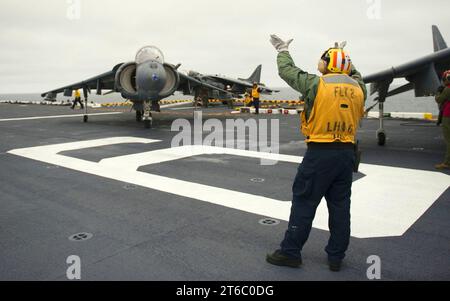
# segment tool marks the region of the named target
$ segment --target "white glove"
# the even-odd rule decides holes
[[[275,48],[278,52],[288,51],[289,46],[293,39],[291,39],[286,42],[282,40],[276,35],[271,35],[271,37],[270,41]]]
[[[335,42],[335,44],[334,48],[343,49],[344,49],[344,48],[347,44],[347,42],[346,41],[340,42],[342,43]]]

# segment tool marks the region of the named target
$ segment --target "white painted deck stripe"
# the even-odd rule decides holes
[[[184,146],[104,159],[98,163],[57,154],[63,151],[95,147],[120,143],[153,143],[159,140],[128,137],[109,138],[11,150],[8,153],[115,180],[133,184],[242,211],[287,221],[289,217],[291,204],[288,200],[279,200],[231,190],[137,171],[140,166],[161,163],[193,156],[208,154],[225,154],[251,158],[273,159],[285,162],[298,163],[302,161],[303,157],[272,154],[206,146]],[[401,236],[415,223],[450,186],[450,176],[437,172],[368,164],[361,164],[360,169],[366,176],[354,182],[352,192],[352,237],[363,238]],[[325,200],[323,200],[318,209],[313,227],[328,231],[328,214]],[[276,165],[267,167],[276,170]]]
[[[69,114],[67,115],[60,115],[46,116],[42,116],[26,117],[14,118],[0,119],[0,122],[17,121],[31,120],[48,119],[67,118],[82,117],[85,115],[83,114]],[[121,114],[124,112],[109,112],[105,113],[97,113],[87,114],[90,116],[108,115],[112,115]]]

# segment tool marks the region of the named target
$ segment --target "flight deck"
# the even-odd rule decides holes
[[[214,118],[224,123],[223,136],[226,141],[225,119],[279,120],[279,160],[273,165],[260,165],[263,153],[221,147],[173,147],[171,143],[178,132],[171,130],[175,119],[184,119],[194,126],[194,110],[186,105],[169,108],[153,115],[152,129],[144,129],[129,108],[104,108],[90,109],[89,123],[82,122],[83,111],[53,106],[0,104],[0,280],[66,280],[67,258],[74,254],[81,259],[81,280],[251,280],[255,281],[348,280],[367,280],[368,258],[374,254],[381,259],[381,280],[450,280],[450,173],[436,171],[433,166],[443,159],[445,148],[442,131],[434,122],[402,119],[385,119],[385,127],[389,134],[386,146],[378,146],[375,132],[378,128],[378,119],[364,119],[358,134],[363,155],[359,173],[354,175],[352,202],[352,234],[350,246],[341,273],[329,272],[324,248],[329,237],[326,204],[322,201],[309,239],[303,251],[303,266],[299,269],[276,267],[265,262],[266,254],[277,249],[287,227],[291,197],[291,188],[298,166],[307,148],[299,129],[300,121],[297,115],[272,115],[232,114],[225,106],[202,110],[203,120]]]

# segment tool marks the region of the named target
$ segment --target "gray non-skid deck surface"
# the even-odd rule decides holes
[[[258,223],[262,216],[88,174],[5,153],[13,149],[85,140],[124,136],[158,139],[162,142],[147,144],[124,144],[68,151],[64,155],[94,162],[106,158],[168,148],[175,133],[170,131],[171,121],[178,117],[190,117],[188,110],[168,110],[163,114],[157,115],[154,129],[146,130],[134,121],[134,114],[123,108],[123,115],[92,116],[88,124],[83,124],[79,118],[63,118],[0,122],[0,280],[66,280],[66,257],[77,254],[82,260],[82,280],[354,280],[366,280],[367,256],[378,255],[382,261],[382,280],[450,280],[450,192],[449,188],[401,237],[352,239],[343,270],[339,273],[332,273],[327,270],[324,248],[328,238],[328,232],[314,228],[303,252],[304,265],[300,270],[271,266],[265,262],[265,254],[277,248],[287,226],[285,220],[276,226],[263,226]],[[140,167],[139,171],[290,202],[292,183],[298,164],[281,162],[274,166],[261,166],[256,159],[227,155],[202,155]],[[386,148],[377,147],[374,131],[377,127],[377,120],[365,120],[360,133],[364,154],[363,163],[433,171],[433,165],[441,161],[444,150],[441,129],[426,123],[396,120],[387,120],[386,125],[389,139]],[[270,116],[280,119],[280,153],[289,155],[302,156],[306,148],[298,131],[298,116]],[[65,107],[0,105],[0,119],[76,113]],[[94,238],[83,242],[72,242],[67,237],[78,232],[94,233]],[[221,108],[203,112],[217,118]],[[265,182],[252,182],[256,178],[262,178]],[[355,181],[364,176],[356,175]],[[112,110],[95,110],[101,112]]]

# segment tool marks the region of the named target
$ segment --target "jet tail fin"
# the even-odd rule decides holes
[[[241,79],[251,83],[260,83],[261,77],[261,75],[262,65],[259,65],[254,71],[251,76],[247,79]]]
[[[432,28],[433,37],[434,49],[435,52],[448,48],[446,43],[439,30],[439,28],[435,25],[433,25]]]

